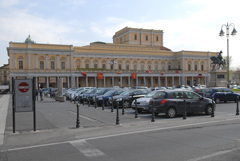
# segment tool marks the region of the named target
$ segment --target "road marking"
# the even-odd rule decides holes
[[[218,152],[204,156],[192,159],[188,160],[189,161],[199,161],[205,159],[206,159],[220,155],[228,153],[233,151],[240,150],[240,148],[235,148],[237,149],[227,150],[226,150]]]
[[[72,142],[70,143],[76,142],[82,140],[92,140],[105,138],[119,136],[134,134],[148,132],[164,130],[172,129],[177,128],[192,126],[208,124],[215,123],[219,123],[225,121],[230,121],[239,120],[240,118],[235,118],[233,119],[228,119],[212,121],[199,123],[188,124],[175,126],[169,127],[158,128],[143,130],[135,131],[131,132],[123,133],[108,135],[101,136],[89,138],[82,139],[70,141],[59,142],[55,143],[44,144],[31,146],[16,148],[9,149],[5,150],[0,150],[0,152],[11,151],[21,150],[26,149],[34,148],[47,146],[63,144],[68,143]]]
[[[113,160],[104,153],[101,151],[95,148],[90,144],[88,143],[84,140],[79,140],[77,141],[70,141],[69,143],[75,147],[77,149],[83,154],[91,160],[103,160],[105,161],[110,160],[108,161],[112,160]]]
[[[0,104],[1,102],[0,107],[0,145],[4,144],[3,143],[4,137],[5,127],[7,115],[8,108],[10,95],[8,94],[9,95],[4,95],[0,100]]]

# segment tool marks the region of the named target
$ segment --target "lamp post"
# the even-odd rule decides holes
[[[224,27],[226,27],[226,31],[227,43],[227,88],[228,88],[230,87],[229,82],[229,27],[232,26],[233,28],[231,35],[233,36],[236,35],[237,31],[236,32],[235,25],[233,23],[229,24],[227,22],[227,25],[225,24],[222,25],[221,30],[219,34],[219,36],[222,36],[220,37],[224,36],[223,26]]]
[[[113,70],[112,81],[112,85],[114,88],[114,64],[117,64],[117,60],[116,62],[113,58],[112,62],[109,62],[109,64],[112,64]]]

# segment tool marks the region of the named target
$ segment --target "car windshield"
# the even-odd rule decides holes
[[[112,95],[115,91],[116,93],[116,90],[112,90],[107,92],[103,95],[105,96]]]
[[[86,94],[89,94],[95,90],[93,89],[91,89],[87,91]]]
[[[120,94],[121,95],[131,95],[135,92],[133,91],[126,91]]]
[[[106,89],[98,89],[96,93],[97,94],[103,94],[104,93]]]
[[[145,96],[143,97],[147,98],[151,98],[158,92],[160,91],[154,91],[149,93]]]

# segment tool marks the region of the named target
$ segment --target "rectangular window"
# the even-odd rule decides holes
[[[155,84],[158,84],[158,79],[155,79]]]
[[[55,69],[55,62],[53,61],[51,61],[51,69]]]
[[[126,67],[127,70],[129,70],[129,64],[127,64]]]
[[[4,74],[7,74],[7,71],[4,70]]]
[[[119,64],[118,67],[119,69],[123,69],[121,67],[121,64]]]
[[[151,70],[151,65],[148,65],[148,70]]]
[[[7,78],[8,77],[4,76],[4,84],[8,83],[7,82]]]
[[[89,64],[85,64],[85,68],[89,68]]]
[[[134,70],[137,70],[137,66],[138,65],[134,64]]]
[[[65,69],[65,62],[61,62],[61,69]]]
[[[102,64],[102,68],[105,69],[106,68],[106,64]]]
[[[113,64],[112,65],[111,63],[110,68],[113,69]]]
[[[171,70],[171,65],[170,66],[169,64],[168,69]]]
[[[166,65],[162,64],[162,70],[164,70],[164,66]]]
[[[146,36],[146,41],[148,41],[148,36]]]
[[[141,79],[141,84],[144,84],[144,79]]]
[[[126,79],[126,84],[128,84],[128,79]]]
[[[197,71],[197,65],[195,65],[195,71]]]
[[[158,66],[159,65],[155,64],[155,70],[158,70]]]
[[[77,63],[77,68],[80,68],[80,63]]]
[[[23,69],[23,61],[19,61],[19,69]]]
[[[95,65],[94,63],[94,68],[98,68],[96,63]]]
[[[178,67],[179,70],[181,68],[179,64]]]
[[[44,61],[40,61],[40,69],[44,69]]]
[[[191,65],[188,65],[188,71],[191,71]]]
[[[162,79],[162,85],[164,85],[164,79]]]
[[[151,79],[148,79],[148,84],[152,85],[151,84]]]
[[[156,37],[156,41],[159,41],[159,39],[157,35]]]
[[[134,79],[134,84],[136,84],[136,79]]]
[[[134,39],[137,40],[137,35],[134,35]]]
[[[204,66],[202,64],[201,66],[201,70],[203,71],[204,70]]]
[[[145,65],[141,64],[141,70],[144,70],[144,66]]]

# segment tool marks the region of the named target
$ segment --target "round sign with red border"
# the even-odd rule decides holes
[[[202,74],[198,74],[198,78],[202,78]]]
[[[28,91],[30,87],[29,86],[26,82],[23,82],[19,84],[18,88],[20,92],[24,93]]]

